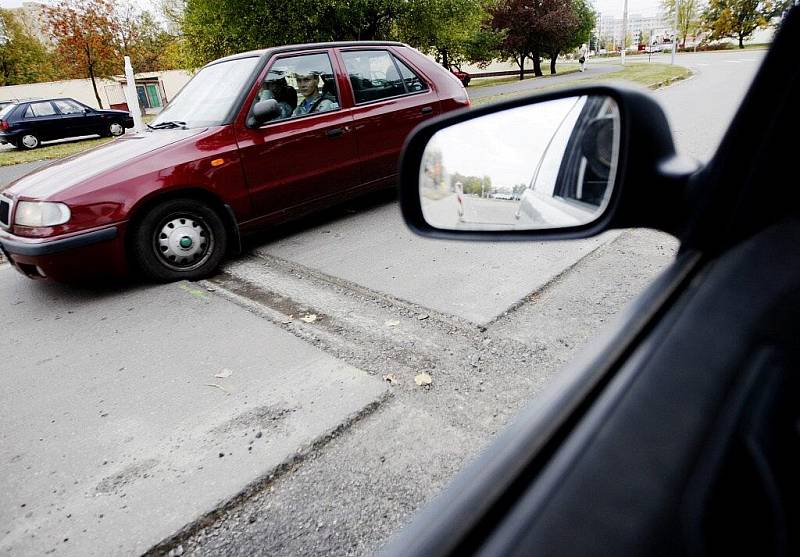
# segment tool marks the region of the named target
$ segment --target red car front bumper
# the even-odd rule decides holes
[[[31,238],[14,235],[6,230],[0,229],[0,247],[4,255],[17,270],[30,278],[49,279],[65,282],[103,276],[122,276],[128,272],[125,255],[124,236],[125,222],[92,230],[50,238]]]

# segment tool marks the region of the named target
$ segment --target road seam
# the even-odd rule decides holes
[[[267,489],[285,475],[303,464],[310,455],[322,449],[329,443],[343,434],[357,424],[373,415],[395,396],[391,391],[387,391],[377,399],[351,415],[344,421],[320,436],[312,442],[301,447],[290,457],[266,472],[259,478],[250,483],[242,490],[199,518],[186,525],[173,535],[163,540],[143,553],[143,557],[161,557],[167,553],[171,547],[179,545],[202,529],[216,522],[227,512],[241,505],[259,493]]]

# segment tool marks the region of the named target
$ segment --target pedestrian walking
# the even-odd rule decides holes
[[[587,57],[588,55],[588,49],[587,44],[584,43],[580,49],[580,55],[579,59],[580,67],[580,71],[583,72],[585,71]]]

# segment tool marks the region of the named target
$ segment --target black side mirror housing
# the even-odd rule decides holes
[[[256,127],[262,125],[266,122],[280,115],[280,109],[276,100],[272,99],[267,99],[258,102],[254,105],[251,113],[250,122],[251,127]]]
[[[520,98],[475,109],[466,109],[436,118],[418,127],[408,138],[401,157],[399,178],[401,207],[406,224],[416,233],[429,237],[464,240],[560,240],[591,237],[611,228],[648,227],[679,236],[688,220],[686,197],[690,178],[702,168],[699,162],[676,154],[671,132],[664,112],[651,95],[642,89],[625,86],[588,86]],[[520,229],[504,230],[442,229],[428,222],[422,210],[420,170],[423,166],[426,147],[437,132],[460,123],[505,111],[548,101],[592,95],[613,99],[619,109],[619,155],[610,198],[601,215],[590,223],[549,229],[529,230]],[[604,133],[599,121],[595,135]],[[586,149],[592,147],[587,139]]]

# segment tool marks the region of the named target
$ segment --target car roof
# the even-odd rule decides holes
[[[0,103],[4,103],[9,102],[13,104],[21,104],[35,102],[47,102],[59,100],[69,100],[81,103],[75,99],[71,97],[48,97],[46,98],[36,98],[16,99],[8,101],[0,101]]]
[[[243,52],[221,58],[208,63],[206,66],[212,65],[223,62],[250,57],[258,57],[270,55],[274,53],[300,51],[317,49],[349,47],[361,47],[392,46],[407,47],[404,43],[393,41],[338,41],[336,42],[312,43],[287,45]]]

